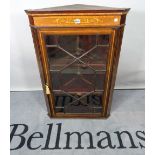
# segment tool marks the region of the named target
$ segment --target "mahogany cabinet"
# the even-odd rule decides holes
[[[80,5],[76,4],[76,5],[30,10],[26,10],[29,20],[33,38],[41,79],[49,116],[51,117],[64,118],[107,118],[110,114],[110,110],[112,99],[113,90],[115,82],[122,40],[123,32],[125,24],[126,16],[129,10],[128,8],[115,8],[96,6]]]

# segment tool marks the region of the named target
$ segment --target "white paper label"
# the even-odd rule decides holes
[[[74,23],[76,24],[80,24],[81,22],[81,20],[79,19],[74,19]]]
[[[118,22],[118,18],[114,18],[114,22]]]

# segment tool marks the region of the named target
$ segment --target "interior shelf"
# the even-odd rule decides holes
[[[83,58],[82,61],[78,60],[75,60],[80,62],[82,63],[75,64],[74,62],[74,67],[77,67],[78,66],[84,69],[88,67],[88,66],[93,67],[91,68],[97,71],[106,71],[106,63],[102,61],[104,60],[98,59],[96,57],[96,59]],[[50,71],[59,71],[65,67],[66,66],[72,63],[75,59],[71,59],[69,56],[65,56],[67,57],[56,59],[49,59],[50,69]]]
[[[84,94],[90,92],[94,92],[92,93],[98,94],[104,91],[104,84],[105,74],[103,71],[101,74],[101,72],[97,74],[82,74],[82,76],[75,74],[54,73],[53,74],[51,73],[52,78],[53,90],[56,93],[66,92],[72,94],[80,94],[78,95]]]

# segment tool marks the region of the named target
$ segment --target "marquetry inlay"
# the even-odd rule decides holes
[[[37,26],[116,26],[120,24],[120,16],[49,16],[47,17],[34,17],[34,24]]]

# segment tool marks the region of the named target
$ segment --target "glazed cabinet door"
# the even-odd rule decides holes
[[[51,99],[51,104],[54,116],[74,116],[78,116],[98,117],[102,117],[105,109],[106,101],[106,95],[107,91],[109,74],[110,70],[110,62],[112,58],[113,50],[112,51],[114,36],[114,32],[112,29],[108,29],[78,28],[62,29],[64,28],[56,29],[44,29],[39,30],[39,39],[41,46],[41,52],[43,59],[46,72],[47,80],[46,85],[48,89],[46,93]]]

